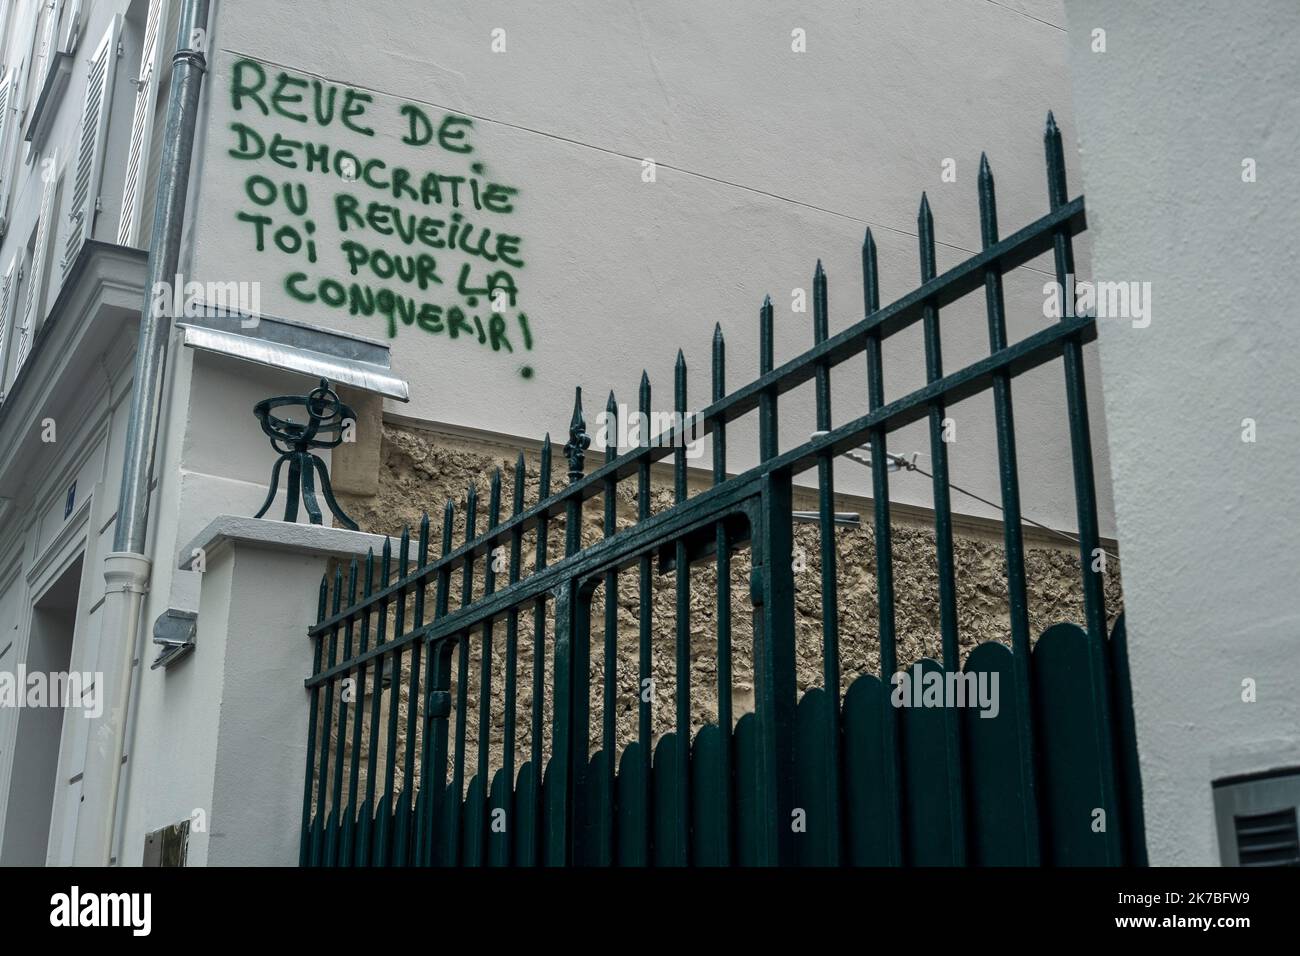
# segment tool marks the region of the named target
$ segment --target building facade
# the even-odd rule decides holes
[[[266,396],[303,394],[327,376],[357,411],[357,439],[326,455],[345,508],[362,520],[357,556],[451,493],[450,475],[485,486],[491,465],[566,429],[575,384],[634,406],[643,369],[667,411],[678,347],[695,370],[688,408],[705,405],[708,343],[718,322],[737,367],[758,371],[757,311],[765,293],[777,304],[776,363],[809,347],[813,265],[825,264],[833,329],[861,318],[861,233],[870,226],[878,241],[886,302],[918,284],[916,201],[924,191],[936,223],[939,271],[980,250],[976,178],[983,150],[996,170],[1005,233],[1044,214],[1041,120],[1050,109],[1073,144],[1069,33],[1060,3],[829,2],[751,15],[680,2],[636,11],[549,5],[214,1],[194,29],[194,4],[175,0],[7,0],[0,15],[0,393],[0,670],[85,675],[86,706],[0,708],[0,863],[143,863],[160,831],[186,821],[191,863],[294,862],[251,844],[237,810],[250,790],[301,800],[301,711],[282,739],[238,739],[262,681],[277,680],[304,709],[308,648],[279,648],[252,674],[232,609],[211,596],[250,575],[227,562],[217,583],[203,565],[222,516],[252,516],[262,505],[274,456],[251,411]],[[1066,409],[1057,378],[1043,374],[1016,386],[1026,536],[1038,554],[1034,601],[1044,620],[1071,619],[1081,608]],[[150,307],[169,318],[140,572],[128,582],[111,574],[124,472],[138,371],[137,332]],[[972,402],[951,410],[954,521],[973,581],[997,578],[998,476],[993,408]],[[161,288],[148,279],[176,50],[202,55],[201,87],[175,275]],[[1049,324],[1051,262],[1037,261],[1006,282],[1009,334],[1016,340]],[[1086,351],[1103,543],[1118,554],[1097,353]],[[945,360],[955,368],[988,353],[981,308],[946,311]],[[890,345],[888,400],[926,383],[920,332]],[[900,519],[930,520],[929,478],[903,469],[892,488]],[[919,536],[913,598],[917,658],[937,641]],[[782,445],[798,444],[817,428],[810,387],[783,405]],[[1006,595],[980,609],[981,583],[969,593],[972,637],[998,637]],[[870,514],[870,474],[843,468],[837,507]],[[927,464],[924,422],[892,435],[890,448]],[[757,455],[757,435],[734,436],[726,467],[739,472]],[[866,387],[839,376],[833,398],[840,408],[864,404]],[[1106,579],[1113,618],[1123,604],[1117,567]],[[1071,183],[1078,183],[1076,150],[1066,149]],[[1078,272],[1091,273],[1083,242]]]

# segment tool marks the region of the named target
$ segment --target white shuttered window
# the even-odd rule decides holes
[[[7,71],[0,81],[0,193],[4,193],[9,187],[7,166],[4,162],[4,158],[8,155],[7,140],[16,118],[12,114],[11,94],[14,88],[14,79],[17,71]]]
[[[121,19],[116,16],[89,61],[87,83],[81,121],[80,140],[76,157],[69,214],[70,222],[63,259],[63,268],[65,272],[71,267],[84,241],[93,236],[95,218],[100,206],[100,192],[105,144],[107,137],[112,91]]]
[[[39,218],[30,269],[17,334],[14,377],[16,377],[30,351],[32,342],[41,320],[50,239],[53,231],[55,211],[53,207],[58,178],[58,158],[57,151],[41,164],[44,182]]]
[[[161,46],[161,25],[164,0],[150,0],[146,22],[141,62],[132,122],[117,241],[118,245],[135,246],[140,241],[143,200],[153,121],[153,109],[156,98],[155,90]]]
[[[2,399],[5,391],[5,371],[8,365],[8,349],[12,339],[17,288],[20,273],[18,256],[14,255],[0,282],[0,399]]]

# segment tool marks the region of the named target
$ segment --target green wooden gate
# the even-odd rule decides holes
[[[301,864],[334,865],[1143,864],[1145,852],[1122,618],[1108,637],[1101,574],[1092,569],[1099,544],[1082,349],[1095,335],[1094,318],[1070,314],[1020,342],[1007,343],[1001,275],[1050,249],[1060,286],[1074,273],[1072,237],[1086,227],[1083,198],[1067,199],[1061,136],[1049,114],[1046,137],[1049,213],[1008,238],[998,238],[992,173],[982,161],[978,184],[983,250],[937,276],[933,224],[925,198],[919,215],[920,287],[881,309],[874,242],[868,229],[862,251],[866,317],[831,336],[824,274],[819,264],[814,280],[814,347],[777,368],[770,300],[759,309],[760,375],[740,389],[726,390],[723,337],[715,331],[710,405],[687,416],[687,369],[679,352],[671,428],[585,473],[587,437],[579,390],[565,452],[569,480],[560,491],[551,488],[551,444],[543,444],[538,501],[524,502],[524,456],[517,463],[509,515],[503,518],[501,472],[493,477],[485,531],[478,531],[477,493],[470,487],[463,542],[453,542],[453,504],[444,513],[440,554],[431,558],[427,514],[416,537],[322,581],[314,642]],[[1011,387],[1014,377],[1059,358],[1064,366],[1086,627],[1058,623],[1031,645]],[[897,671],[887,440],[891,430],[928,419],[933,473],[942,660],[921,662],[922,673],[956,683],[966,675],[998,675],[1001,705],[994,719],[967,707],[891,707],[890,677]],[[995,410],[1010,616],[1010,646],[985,642],[960,663],[947,452],[942,432],[946,405],[991,390]],[[860,676],[841,696],[833,500],[833,461],[865,443],[871,447],[881,674]],[[619,579],[638,576],[639,688],[651,679],[651,588],[656,573],[675,580],[675,712],[672,730],[655,738],[648,694],[639,695],[636,737],[618,753],[615,722]],[[815,467],[820,491],[823,685],[797,699],[794,656],[793,477]],[[717,613],[718,720],[691,736],[690,598],[710,562]],[[748,551],[755,683],[754,710],[735,721],[732,711],[732,560]],[[939,310],[982,288],[986,304],[990,355],[956,372],[942,368]],[[919,321],[923,325],[927,385],[893,402],[884,402],[882,340]],[[814,382],[818,433],[796,448],[778,448],[780,396],[809,381]],[[831,370],[864,354],[869,407],[837,425],[831,416]],[[725,474],[727,426],[749,413],[757,414],[760,452],[757,466],[735,477]],[[591,664],[594,604],[603,589],[602,746],[591,754]],[[515,767],[520,644],[531,641],[530,759]],[[685,438],[711,436],[714,486],[688,496]],[[675,504],[655,515],[650,512],[650,466],[667,456],[673,459]],[[580,532],[583,503],[598,496],[604,503],[604,539],[584,546]],[[479,693],[477,768],[466,768],[467,692],[474,679]],[[638,487],[636,525],[618,529],[614,496],[621,481]],[[492,681],[504,680],[501,756],[491,762]],[[563,522],[563,555],[547,555],[551,524]],[[505,661],[493,662],[493,629],[504,628]],[[535,543],[532,573],[522,574],[525,536]],[[651,413],[650,383],[643,375],[638,408]]]

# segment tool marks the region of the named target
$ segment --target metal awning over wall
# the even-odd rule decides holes
[[[266,315],[248,315],[209,308],[199,315],[185,318],[175,323],[184,332],[183,344],[188,347],[227,355],[259,364],[319,377],[405,402],[409,400],[408,383],[391,372],[389,346],[384,342]]]

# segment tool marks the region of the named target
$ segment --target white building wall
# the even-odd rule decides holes
[[[1300,184],[1293,173],[1300,137],[1294,114],[1300,97],[1300,8],[1286,0],[1249,5],[1203,0],[1151,9],[1118,0],[1084,0],[1069,5],[1072,74],[1097,279],[1150,281],[1154,306],[1149,328],[1102,321],[1099,339],[1118,525],[1149,853],[1153,864],[1210,865],[1218,862],[1210,781],[1221,777],[1300,765],[1300,672],[1296,667],[1296,529],[1300,527],[1300,428],[1294,410],[1300,346],[1294,299]],[[1094,51],[1093,30],[1105,30],[1106,51]],[[1243,180],[1247,159],[1255,165],[1255,181]]]
[[[65,253],[88,79],[87,62],[108,32],[117,28],[111,82],[105,102],[107,125],[96,152],[99,174],[92,188],[100,208],[85,238],[114,242],[121,212],[126,153],[148,0],[59,0],[52,7],[59,18],[53,48],[65,52],[74,11],[80,25],[65,88],[44,107],[45,133],[30,144],[24,140],[32,120],[42,74],[33,63],[36,21],[45,0],[10,0],[0,12],[0,65],[14,83],[3,120],[4,235],[0,240],[0,274],[17,258],[25,273],[13,292],[19,306],[6,315],[8,347],[0,353],[0,391],[15,392],[17,319],[30,284],[40,280],[43,292],[34,310],[33,338],[47,321],[106,321],[105,316],[54,316],[51,309],[65,290]],[[0,511],[0,668],[13,671],[26,660],[32,604],[60,571],[82,555],[83,565],[70,670],[94,672],[101,667],[99,614],[105,586],[99,561],[111,548],[120,479],[135,332],[129,325],[102,353],[77,364],[77,374],[55,381],[24,380],[22,391],[55,395],[62,410],[52,422],[57,438],[39,444],[36,455],[0,447],[5,489]],[[85,756],[87,721],[71,710],[65,716],[48,853],[50,863],[70,862],[77,815],[81,809],[80,778]],[[32,269],[28,248],[39,223],[47,174],[62,178],[48,213],[47,272]],[[0,712],[0,827],[3,831],[17,714],[6,708]],[[74,480],[77,490],[72,514],[64,516],[64,501]],[[23,431],[45,428],[44,422],[8,422]]]
[[[1073,137],[1060,3],[989,4],[986,0],[828,0],[795,4],[632,4],[459,2],[427,4],[382,0],[370,3],[220,0],[206,94],[211,110],[200,183],[193,272],[201,280],[259,281],[264,312],[372,336],[389,335],[389,320],[294,298],[285,283],[316,293],[322,280],[359,281],[491,321],[484,295],[474,305],[456,288],[462,265],[471,265],[470,285],[483,289],[490,266],[481,257],[438,251],[366,228],[339,231],[334,203],[339,192],[441,219],[452,222],[450,197],[431,205],[305,168],[305,143],[351,151],[381,184],[394,166],[468,176],[517,188],[510,214],[462,207],[463,221],[520,237],[521,268],[511,268],[520,294],[502,318],[512,350],[395,322],[393,368],[412,383],[411,404],[387,403],[389,413],[538,440],[547,431],[563,442],[575,385],[584,385],[591,427],[610,389],[634,409],[642,368],[649,371],[658,410],[671,411],[674,358],[682,347],[690,370],[689,409],[707,405],[712,327],[719,321],[727,337],[728,382],[734,389],[757,377],[757,308],[766,292],[775,300],[778,365],[811,346],[811,280],[818,257],[829,272],[832,335],[863,315],[860,249],[867,225],[878,242],[885,303],[919,285],[916,216],[923,190],[934,210],[940,272],[980,250],[976,176],[981,150],[988,150],[997,181],[1004,236],[1047,212],[1042,132],[1049,108]],[[1017,379],[1016,408],[1025,514],[1055,528],[1076,524],[1060,363]],[[996,502],[998,490],[991,398],[986,395],[950,408],[957,429],[950,455],[953,482]],[[379,278],[365,265],[354,278],[339,244],[350,238],[387,252],[435,254],[441,287]],[[983,298],[977,295],[943,313],[944,367],[953,372],[989,352]],[[1043,283],[1052,279],[1050,258],[1007,277],[1008,328],[1013,341],[1045,326]],[[886,400],[925,384],[920,324],[886,344]],[[782,447],[804,442],[815,424],[812,383],[782,399]],[[833,374],[837,422],[865,411],[865,362],[848,362]],[[416,104],[436,125],[453,115],[451,148],[406,146],[408,104]],[[276,133],[292,141],[281,158],[242,159],[237,122],[256,131],[269,150]],[[256,175],[276,188],[306,189],[307,209],[294,213],[281,197],[262,207],[246,191]],[[1112,531],[1100,401],[1093,393],[1103,535]],[[756,462],[756,423],[730,430],[731,468],[741,471]],[[259,97],[234,98],[236,63],[254,59],[267,76]],[[897,500],[929,507],[930,479],[906,473],[890,481]],[[891,451],[930,456],[922,422],[891,437]],[[340,87],[331,122],[314,120],[312,81]],[[841,491],[869,495],[869,474],[845,466],[836,477]],[[305,241],[296,254],[277,249],[271,234],[287,224]],[[989,518],[998,512],[955,492],[953,508]],[[238,215],[270,216],[260,253],[253,224]],[[290,74],[280,113],[271,108],[278,75]],[[351,126],[342,121],[346,96],[359,97]],[[795,288],[807,295],[809,312],[793,312]],[[521,311],[532,330],[533,348],[524,348]],[[807,52],[793,52],[795,30],[804,31]],[[944,160],[955,161],[956,181],[943,180]],[[643,182],[646,158],[655,162],[655,182]]]

